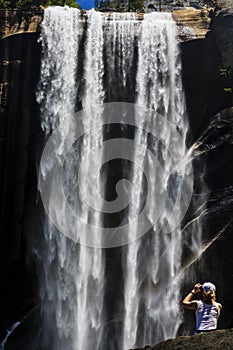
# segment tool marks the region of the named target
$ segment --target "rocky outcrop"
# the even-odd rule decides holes
[[[175,339],[170,339],[153,346],[146,346],[142,348],[138,348],[133,350],[198,350],[233,350],[233,329],[228,330],[220,330],[208,333],[189,336],[185,336],[179,337]]]
[[[38,31],[43,18],[43,10],[39,9],[23,11],[16,11],[8,9],[0,9],[0,39],[13,34],[26,33],[32,33]]]
[[[232,41],[233,35],[233,2],[231,2],[231,6],[226,8],[218,8],[217,15],[213,19],[212,23],[211,28],[216,38],[216,41],[220,51],[222,62],[223,67],[230,67],[233,71],[233,39]]]
[[[174,20],[177,22],[178,32],[179,37],[180,41],[185,41],[193,39],[203,39],[208,32],[211,19],[210,18],[210,12],[214,10],[208,9],[197,10],[192,7],[181,10],[176,10],[172,12]],[[36,9],[33,11],[22,11],[18,12],[9,10],[0,10],[0,37],[5,37],[14,34],[23,33],[27,33],[36,32],[40,30],[40,25],[43,19],[43,9]],[[143,20],[145,14],[136,14],[137,20]],[[110,13],[105,13],[105,16],[109,17],[110,21],[112,17],[112,12],[108,12]],[[85,20],[86,16],[86,11],[82,11],[83,17]]]
[[[210,15],[213,9],[204,9],[198,10],[190,7],[185,9],[177,10],[173,11],[173,18],[177,23],[178,33],[180,41],[186,41],[196,39],[204,39],[209,30],[211,20]]]
[[[220,9],[233,9],[233,4],[232,0],[216,0],[216,6]]]
[[[181,43],[181,51],[183,66],[183,80],[185,88],[188,112],[192,131],[194,138],[205,130],[200,130],[201,125],[205,128],[208,124],[210,119],[218,112],[225,108],[233,105],[233,43],[232,39],[233,35],[233,11],[229,8],[218,8],[215,12],[210,25],[209,30],[204,40],[196,40],[186,41]]]

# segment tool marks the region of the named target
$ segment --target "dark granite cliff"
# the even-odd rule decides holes
[[[194,163],[194,169],[204,163],[207,201],[206,210],[202,212],[203,226],[203,252],[201,260],[191,264],[191,271],[198,271],[198,281],[211,280],[215,282],[218,288],[217,297],[224,305],[219,324],[220,328],[233,328],[233,309],[231,301],[231,291],[233,287],[233,269],[232,248],[233,244],[232,229],[233,191],[233,169],[232,165],[233,155],[233,147],[232,143],[233,137],[233,46],[233,2],[221,1],[213,13],[209,31],[204,40],[195,40],[182,43],[181,50],[183,65],[183,77],[187,102],[187,107],[190,120],[191,140],[197,145],[194,153],[198,164]],[[194,316],[187,309],[183,315],[190,322],[188,327],[183,324],[182,333],[186,328],[187,334],[192,334],[194,322]],[[193,282],[190,276],[190,283],[184,286],[184,294],[188,291]],[[196,184],[198,187],[198,169],[196,175]]]
[[[1,229],[0,242],[1,275],[0,306],[1,339],[6,328],[10,328],[13,323],[23,318],[26,313],[34,306],[36,293],[34,289],[36,279],[33,266],[27,267],[26,249],[26,226],[29,197],[33,197],[34,205],[36,201],[37,181],[36,166],[38,162],[38,139],[41,133],[38,109],[35,99],[35,93],[40,67],[40,47],[37,42],[37,34],[33,33],[13,35],[0,40],[0,160],[0,225]]]
[[[0,224],[1,230],[0,243],[1,275],[0,322],[2,326],[0,338],[4,338],[7,329],[17,321],[23,321],[10,338],[6,349],[11,350],[21,349],[28,350],[36,350],[35,339],[39,350],[40,346],[38,339],[40,329],[37,304],[38,303],[37,274],[33,261],[30,257],[28,246],[39,234],[42,216],[37,189],[37,170],[44,138],[40,125],[38,106],[35,97],[35,93],[39,75],[41,47],[38,43],[38,27],[30,16],[20,17],[20,23],[13,15],[11,28],[2,32],[0,43],[0,210]],[[203,233],[206,249],[202,256],[202,260],[193,264],[199,275],[198,280],[213,280],[217,285],[219,298],[223,305],[223,310],[219,326],[223,328],[233,327],[233,306],[231,300],[231,291],[233,287],[233,265],[232,250],[233,242],[231,221],[233,205],[233,145],[233,108],[233,44],[232,40],[233,24],[233,11],[228,3],[218,0],[218,7],[210,13],[211,18],[210,29],[205,37],[192,38],[180,43],[183,67],[183,78],[187,102],[187,108],[190,120],[190,145],[198,141],[195,151],[196,161],[196,184],[198,188],[198,164],[206,167],[205,179],[208,189],[207,209],[203,218]],[[193,325],[192,315],[185,311],[185,316],[188,320],[187,326],[183,325],[179,333],[192,333]],[[34,324],[34,333],[29,334],[30,342],[25,335],[28,324]],[[183,288],[184,294],[194,281],[190,279]],[[38,25],[42,18],[35,17]],[[198,348],[204,349],[200,342]],[[202,335],[193,339],[202,339]],[[220,333],[224,337],[228,333]]]

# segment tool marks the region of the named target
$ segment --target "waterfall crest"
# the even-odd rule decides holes
[[[134,13],[113,13],[110,21],[105,18],[105,42],[109,44],[106,47],[106,71],[108,77],[106,91],[109,101],[128,101],[130,94],[132,98],[132,102],[134,102],[135,88],[135,70],[134,66],[135,62],[135,48],[137,41],[138,22]]]
[[[77,9],[50,7],[45,10],[41,36],[42,52],[41,74],[37,95],[41,108],[42,126],[48,135],[59,126],[59,143],[53,152],[55,158],[47,158],[41,167],[41,177],[45,178],[56,163],[62,163],[62,190],[68,203],[64,205],[57,200],[57,213],[64,227],[74,226],[75,240],[69,239],[46,219],[44,225],[44,239],[36,251],[40,264],[42,309],[44,332],[44,348],[51,350],[83,350],[126,349],[152,343],[175,336],[182,321],[180,306],[181,263],[184,244],[181,222],[189,203],[192,190],[191,168],[185,145],[187,130],[184,96],[181,77],[181,65],[176,35],[176,26],[170,13],[160,13],[146,14],[143,21],[138,21],[133,13],[113,14],[110,21],[107,15],[91,9],[84,17]],[[101,248],[102,228],[108,225],[102,202],[108,190],[106,178],[113,174],[108,170],[103,171],[104,155],[110,151],[104,144],[112,129],[121,138],[126,137],[135,143],[131,171],[127,169],[128,164],[121,162],[121,173],[131,181],[130,204],[125,213],[124,221],[132,222],[128,234],[130,244],[110,250],[90,247],[88,226],[83,231],[66,217],[67,207],[71,208],[80,220],[94,227],[93,235]],[[109,124],[109,130],[100,123],[106,102],[120,101],[133,102],[136,125],[133,129],[126,123],[118,129]],[[83,127],[86,132],[69,148],[66,141],[74,136],[77,123],[75,112],[77,108],[83,109]],[[146,208],[146,220],[150,230],[142,238],[137,239],[141,223],[138,218],[148,194],[151,203]],[[115,294],[107,282],[118,278],[118,289]],[[200,242],[200,229],[193,243],[195,252]],[[58,192],[56,180],[51,179],[51,187]],[[105,303],[108,294],[114,299]],[[116,260],[120,267],[112,266]],[[118,311],[111,304],[120,306]],[[143,168],[147,168],[146,177]]]

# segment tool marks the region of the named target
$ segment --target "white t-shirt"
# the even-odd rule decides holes
[[[196,313],[196,330],[213,330],[217,329],[218,309],[218,303],[214,302],[213,304],[207,304],[200,300],[198,303]]]

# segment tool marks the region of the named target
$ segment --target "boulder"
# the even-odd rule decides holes
[[[180,41],[187,41],[195,39],[204,39],[209,30],[211,19],[210,17],[211,9],[203,9],[199,10],[189,7],[191,8],[187,8],[179,10],[175,10],[172,12],[173,18],[177,23],[178,36]]]
[[[228,330],[220,330],[196,335],[188,336],[182,336],[175,339],[170,339],[166,341],[160,342],[159,344],[152,346],[146,346],[142,348],[138,348],[133,350],[189,350],[233,350],[233,329]]]

